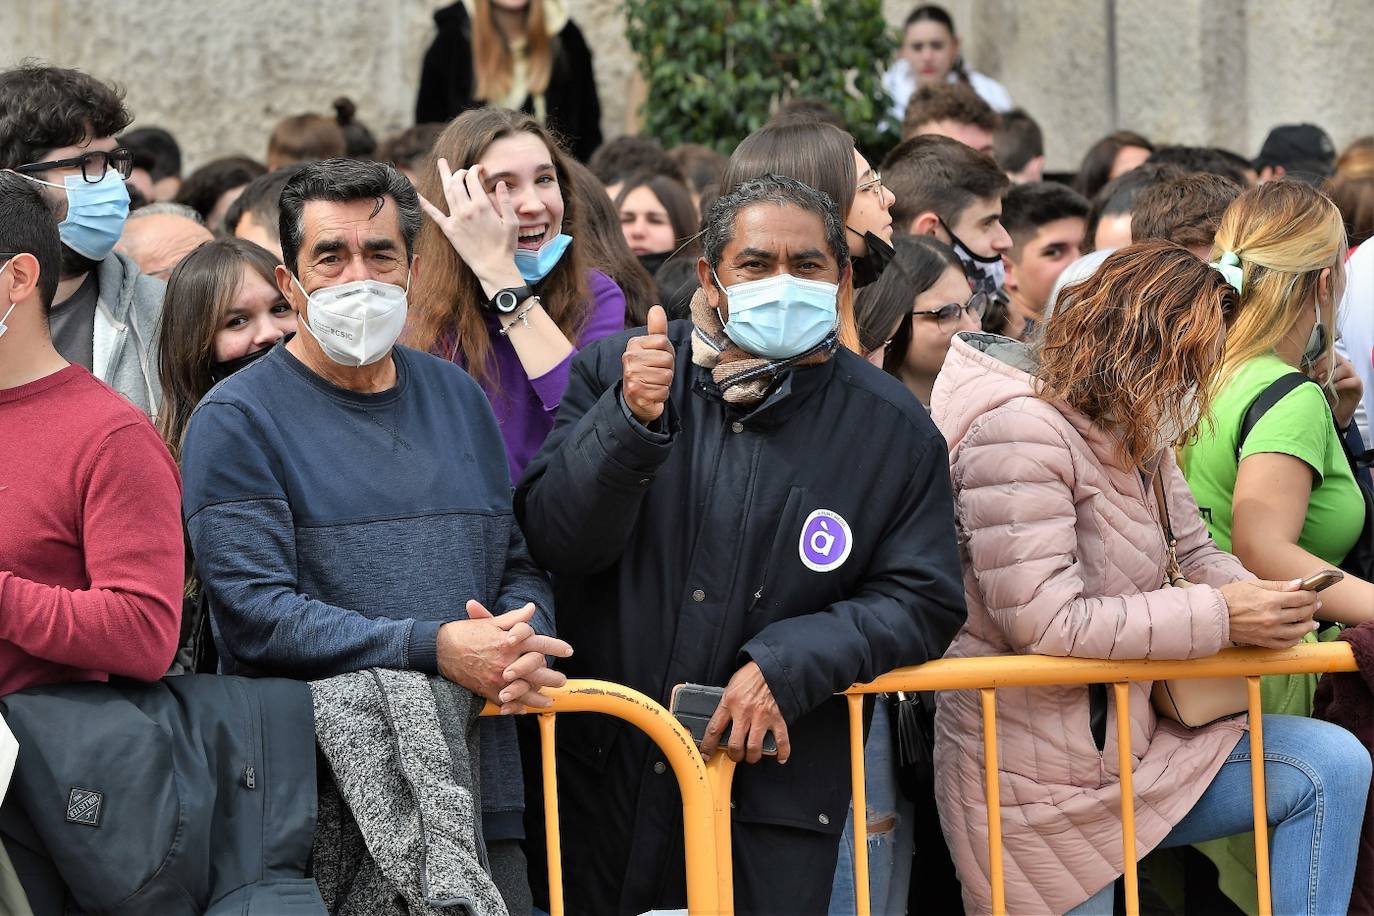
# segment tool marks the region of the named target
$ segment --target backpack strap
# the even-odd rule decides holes
[[[1275,380],[1252,401],[1241,422],[1236,445],[1236,459],[1239,464],[1244,443],[1255,426],[1266,413],[1287,395],[1303,384],[1312,381],[1303,372],[1294,371]]]

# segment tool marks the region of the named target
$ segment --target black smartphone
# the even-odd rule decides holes
[[[704,740],[706,729],[723,697],[724,688],[712,686],[685,683],[674,686],[670,698],[670,711],[688,731],[699,748]],[[778,753],[774,735],[770,730],[764,737],[762,745],[762,754],[774,756]],[[731,729],[728,723],[719,741],[721,747],[728,745]]]
[[[1345,576],[1341,571],[1334,569],[1325,569],[1303,579],[1300,589],[1318,592],[1342,580]]]

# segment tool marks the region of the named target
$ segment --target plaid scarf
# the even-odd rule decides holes
[[[837,328],[831,330],[819,344],[799,355],[781,360],[771,360],[748,353],[740,348],[725,334],[718,312],[708,305],[705,290],[698,289],[691,302],[691,316],[695,327],[692,337],[692,359],[695,364],[711,370],[712,377],[728,404],[752,407],[763,400],[779,374],[795,366],[819,365],[830,359],[838,346]]]

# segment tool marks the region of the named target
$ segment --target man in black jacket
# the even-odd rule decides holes
[[[941,654],[966,615],[955,541],[945,443],[920,406],[900,384],[836,343],[836,299],[850,267],[842,223],[829,197],[791,179],[765,175],[722,197],[708,215],[692,322],[667,323],[656,307],[646,330],[598,342],[577,356],[556,426],[521,484],[516,506],[536,561],[555,572],[561,630],[579,648],[566,673],[623,682],[664,703],[679,682],[726,685],[725,698],[708,728],[704,751],[713,750],[728,723],[730,755],[750,762],[735,775],[733,841],[736,912],[812,913],[825,911],[849,798],[847,712],[835,691]],[[684,905],[680,796],[660,754],[641,734],[604,717],[570,716],[560,721],[559,750],[564,867],[571,911],[602,914]],[[765,734],[776,737],[777,757],[760,756]],[[526,826],[538,831],[538,805]]]

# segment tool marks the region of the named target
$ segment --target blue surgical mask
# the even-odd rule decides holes
[[[514,255],[515,263],[523,279],[530,284],[537,284],[549,274],[559,262],[572,241],[571,237],[561,232],[535,250],[517,248]]]
[[[789,274],[777,275],[724,288],[717,276],[716,282],[723,287],[727,299],[729,316],[723,327],[724,333],[745,352],[769,359],[788,359],[805,353],[822,343],[836,328],[838,285],[823,281],[800,279]]]
[[[26,176],[31,181],[51,187],[64,189],[67,197],[67,215],[58,226],[60,240],[69,248],[79,254],[94,261],[102,260],[110,254],[121,235],[129,212],[130,199],[123,177],[115,169],[108,169],[99,182],[88,182],[80,175],[66,176],[62,185]]]

